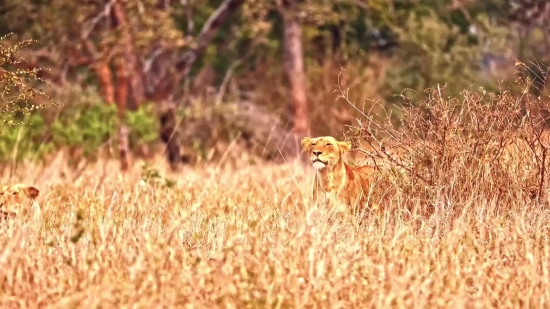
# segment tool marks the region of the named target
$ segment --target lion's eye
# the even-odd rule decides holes
[[[314,142],[310,144],[313,146],[315,146],[317,144]]]
[[[326,146],[332,146],[332,144],[331,143],[327,143]]]

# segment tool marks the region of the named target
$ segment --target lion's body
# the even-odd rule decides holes
[[[327,203],[335,207],[345,207],[349,209],[354,213],[366,206],[370,191],[371,185],[376,180],[378,172],[378,168],[371,165],[366,165],[359,167],[352,167],[345,163],[342,156],[344,153],[350,150],[351,146],[350,142],[339,142],[335,138],[328,136],[315,138],[304,138],[302,141],[303,148],[307,151],[314,168],[317,170],[314,180],[313,195],[314,202],[319,203]]]
[[[369,195],[371,185],[375,180],[376,168],[369,166],[363,166],[356,168],[350,166],[343,162],[343,170],[337,172],[324,174],[320,171],[315,175],[313,193],[314,201],[329,203],[337,207],[343,206],[352,210],[353,214],[357,210],[361,210],[367,203],[367,199]]]

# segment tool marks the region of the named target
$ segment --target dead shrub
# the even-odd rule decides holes
[[[384,121],[378,121],[371,114],[363,113],[362,118],[347,133],[357,147],[357,151],[367,158],[369,164],[381,165],[389,179],[381,189],[387,191],[389,184],[395,188],[394,192],[401,194],[400,207],[411,205],[423,205],[421,209],[407,208],[418,214],[431,214],[435,211],[460,211],[460,206],[472,199],[495,201],[502,208],[516,200],[528,202],[547,203],[549,134],[547,130],[548,110],[548,97],[536,97],[528,92],[533,85],[526,77],[517,80],[518,87],[495,93],[488,93],[483,89],[463,91],[459,97],[445,97],[445,87],[428,88],[422,101],[413,102],[405,96],[401,95],[405,103],[402,108],[403,117],[399,126],[393,125],[391,114],[387,114]],[[344,90],[338,87],[339,96],[350,104],[355,105]],[[519,62],[516,66],[520,77],[525,66]]]

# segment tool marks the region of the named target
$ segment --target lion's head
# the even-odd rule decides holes
[[[36,188],[32,186],[23,184],[17,184],[9,186],[4,185],[0,187],[0,211],[5,214],[19,214],[22,210],[26,210],[30,208],[36,197],[38,197],[40,191]]]
[[[322,170],[326,167],[334,167],[340,160],[343,154],[351,149],[351,142],[347,141],[337,141],[334,137],[328,136],[323,136],[321,137],[313,138],[305,137],[301,140],[301,144],[304,150],[307,151],[311,162],[314,168],[318,170]]]

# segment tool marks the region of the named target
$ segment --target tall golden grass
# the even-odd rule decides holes
[[[346,215],[334,220],[329,209],[316,208],[311,201],[313,171],[296,163],[250,165],[238,169],[214,165],[186,169],[177,174],[172,174],[162,160],[153,162],[161,177],[145,179],[138,165],[127,174],[119,174],[116,161],[100,161],[81,171],[67,168],[63,160],[44,165],[25,165],[10,176],[9,168],[1,175],[2,181],[31,183],[40,189],[41,216],[21,218],[2,224],[0,232],[0,308],[306,308],[537,308],[550,306],[550,246],[548,242],[550,213],[546,169],[547,144],[539,133],[543,131],[539,113],[523,113],[521,107],[546,104],[526,93],[486,95],[482,92],[466,91],[460,100],[445,99],[440,90],[434,89],[414,108],[405,109],[404,127],[396,129],[386,123],[374,123],[366,116],[353,132],[355,138],[371,144],[371,156],[388,156],[376,143],[381,136],[404,147],[411,155],[388,161],[402,171],[374,190],[396,189],[381,214],[365,213],[362,220]],[[511,145],[520,145],[520,151],[512,151]]]

